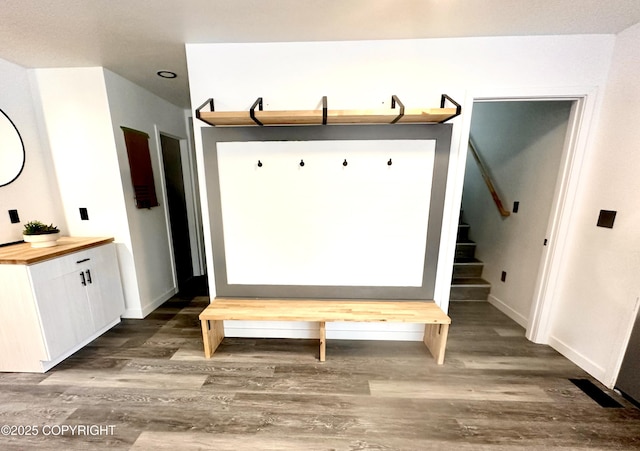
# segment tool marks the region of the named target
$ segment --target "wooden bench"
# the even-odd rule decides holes
[[[398,301],[376,300],[324,299],[275,299],[253,298],[225,298],[217,297],[199,316],[202,328],[205,358],[210,358],[224,338],[224,320],[271,321],[306,321],[319,323],[320,341],[319,361],[325,361],[326,353],[326,322],[342,322],[346,321],[365,322],[401,322],[425,324],[424,342],[439,365],[443,364],[450,319],[433,301]]]

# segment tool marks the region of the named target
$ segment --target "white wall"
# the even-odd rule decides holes
[[[11,118],[18,130],[24,143],[26,155],[25,165],[22,173],[13,183],[0,188],[0,244],[8,243],[22,240],[22,230],[24,223],[35,219],[48,223],[55,223],[64,234],[67,229],[59,197],[55,174],[49,170],[50,162],[46,141],[39,133],[37,112],[31,90],[28,71],[24,68],[0,59],[0,108]],[[7,211],[11,209],[17,209],[21,222],[16,224],[11,224]]]
[[[168,214],[166,196],[163,184],[163,174],[159,132],[184,140],[185,150],[187,133],[185,126],[184,110],[160,98],[112,72],[104,69],[104,74],[112,131],[112,135],[115,139],[115,150],[119,164],[119,180],[124,196],[124,203],[138,282],[141,302],[141,312],[136,312],[135,316],[143,317],[172,296],[177,290],[173,269],[173,260],[166,218]],[[124,137],[121,126],[138,130],[149,134],[149,145],[155,186],[160,205],[150,209],[139,209],[135,207],[134,195]]]
[[[367,141],[251,142],[219,143],[217,148],[227,280],[229,284],[254,285],[367,286],[386,287],[422,287],[424,270],[435,147],[435,140],[405,140]],[[390,166],[386,163],[391,155],[396,163]],[[260,168],[256,164],[260,157],[264,167]],[[343,166],[343,159],[348,160],[348,166]],[[297,164],[304,159],[304,168]]]
[[[38,69],[33,71],[33,81],[41,102],[43,120],[54,161],[55,172],[60,180],[60,192],[70,235],[81,236],[113,236],[116,242],[126,304],[125,317],[142,318],[175,293],[172,258],[170,253],[159,159],[158,133],[162,131],[180,138],[186,137],[184,111],[111,72],[99,67],[63,69]],[[121,126],[142,130],[150,135],[149,145],[157,192],[161,206],[148,210],[135,209],[128,161]],[[79,213],[80,206],[88,209],[89,221],[81,221]]]
[[[519,201],[519,210],[508,217],[501,217],[471,152],[467,158],[462,205],[465,221],[470,224],[470,238],[477,243],[476,257],[484,262],[483,278],[491,283],[489,301],[521,325],[527,327],[534,292],[555,189],[564,148],[571,102],[479,102],[474,104],[471,128],[471,135],[482,160],[488,169],[506,210],[511,211],[514,201]],[[501,281],[501,271],[508,273],[505,282]]]
[[[640,291],[640,217],[638,194],[640,190],[640,151],[640,85],[637,78],[640,73],[640,23],[617,35],[610,76],[606,88],[600,121],[595,128],[580,185],[580,190],[563,265],[565,270],[555,298],[550,343],[607,385],[612,385],[616,377],[633,321]],[[600,209],[618,211],[613,229],[595,227]]]
[[[108,106],[103,69],[99,67],[66,69],[62,68],[33,70],[34,89],[38,92],[43,119],[43,127],[46,132],[53,160],[53,168],[58,177],[61,198],[68,225],[68,234],[74,236],[109,236],[115,239],[123,285],[127,312],[139,306],[141,301],[138,289],[133,253],[116,155],[114,138]],[[87,208],[89,221],[80,220],[79,207]]]
[[[322,95],[328,95],[328,108],[367,108],[388,105],[392,94],[397,94],[407,107],[437,107],[440,93],[447,93],[463,104],[463,116],[455,120],[444,217],[442,241],[436,285],[436,300],[446,311],[452,269],[457,220],[462,189],[466,149],[461,143],[466,141],[470,118],[464,111],[473,104],[473,93],[525,95],[543,92],[592,92],[605,83],[614,41],[614,36],[529,37],[337,42],[243,44],[186,44],[192,105],[197,106],[210,97],[214,97],[217,110],[247,109],[259,95],[264,97],[265,109],[312,109],[318,106]],[[196,120],[195,138],[199,162],[203,213],[208,210],[200,128],[207,126]],[[215,295],[210,237],[205,235],[211,294]],[[204,229],[209,230],[209,219],[204,213]]]

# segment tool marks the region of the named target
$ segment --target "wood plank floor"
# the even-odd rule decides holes
[[[614,393],[606,391],[624,406],[620,408],[602,408],[568,380],[590,377],[549,347],[527,342],[522,329],[489,304],[481,302],[455,302],[450,309],[452,324],[444,366],[437,366],[422,342],[327,341],[328,361],[317,362],[317,340],[291,340],[225,339],[212,359],[204,360],[198,314],[208,303],[207,297],[188,299],[173,298],[144,320],[124,320],[121,324],[46,374],[0,373],[0,425],[37,427],[38,436],[0,436],[0,450],[120,449],[125,450],[585,450],[640,450],[640,411]],[[84,426],[87,433],[68,431],[61,435],[61,426]]]

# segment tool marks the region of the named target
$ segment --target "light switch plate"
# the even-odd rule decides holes
[[[599,227],[609,228],[613,228],[614,223],[617,211],[604,210],[600,210],[597,225]]]
[[[18,211],[15,209],[11,210],[8,210],[9,215],[11,223],[13,224],[21,222],[20,221],[20,217],[19,219]]]

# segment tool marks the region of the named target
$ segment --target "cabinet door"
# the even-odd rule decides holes
[[[87,282],[87,292],[94,326],[96,331],[101,329],[121,316],[124,311],[124,302],[123,293],[114,245],[105,245],[91,250],[90,259],[86,262],[85,275]]]
[[[30,273],[37,306],[39,313],[42,330],[50,361],[54,359],[75,346],[93,333],[93,323],[86,290],[86,275],[79,269],[72,269],[66,257],[37,264],[30,267]]]

